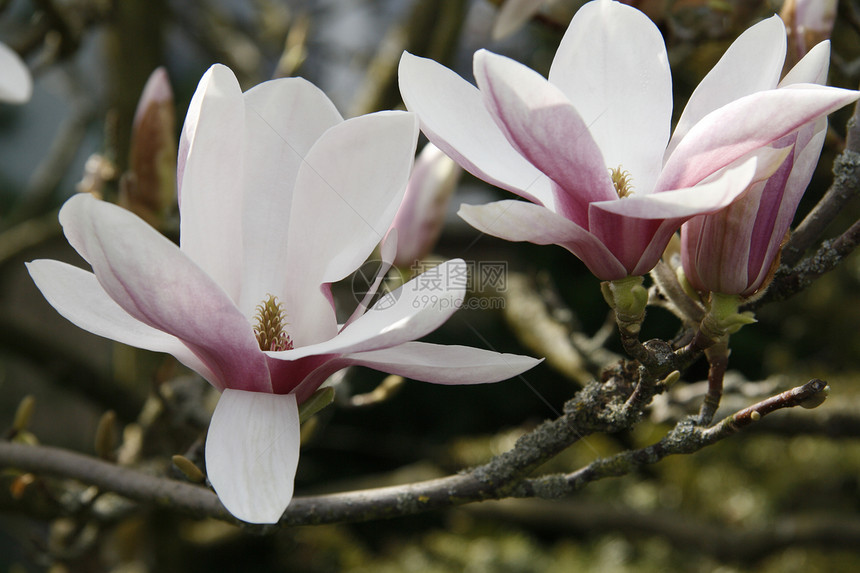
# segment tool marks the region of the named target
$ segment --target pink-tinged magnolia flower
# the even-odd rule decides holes
[[[462,206],[459,215],[480,231],[509,240],[561,245],[576,255],[602,280],[615,280],[648,272],[656,263],[672,234],[689,218],[725,207],[753,181],[769,176],[784,157],[767,146],[808,123],[856,99],[856,92],[806,84],[740,95],[732,80],[709,87],[702,99],[720,101],[722,105],[685,128],[668,149],[672,98],[670,70],[662,37],[654,24],[638,10],[610,0],[597,0],[584,5],[573,18],[552,63],[548,80],[518,62],[481,50],[474,55],[474,72],[479,90],[437,63],[404,53],[400,66],[400,91],[409,110],[416,112],[429,139],[477,177],[517,194],[529,201],[502,201],[482,206]],[[745,77],[753,63],[740,62],[731,77]],[[760,42],[761,57],[770,57],[780,49],[767,43]]]
[[[84,329],[135,347],[170,353],[222,392],[210,425],[205,451],[208,478],[228,510],[242,520],[259,523],[277,522],[292,497],[299,447],[299,406],[334,372],[352,364],[446,385],[490,382],[514,376],[538,363],[535,359],[464,347],[412,342],[443,324],[464,298],[466,268],[462,260],[449,261],[436,269],[433,284],[411,281],[364,314],[357,313],[344,328],[337,324],[330,286],[359,267],[387,230],[404,194],[418,134],[417,118],[406,112],[381,112],[344,121],[324,93],[300,78],[274,80],[242,93],[233,74],[224,66],[214,66],[204,75],[191,102],[181,138],[178,169],[181,228],[179,248],[129,211],[86,195],[73,196],[59,212],[66,238],[93,268],[93,273],[50,259],[28,263],[29,272],[46,298],[62,315]]]
[[[392,228],[397,230],[396,255],[393,262],[397,267],[408,269],[427,256],[435,245],[443,226],[449,200],[454,191],[462,171],[458,165],[432,143],[428,143],[418,156],[408,184],[404,199],[392,223]]]
[[[0,41],[0,101],[8,103],[19,104],[26,103],[32,95],[32,77],[28,68],[17,53]]]
[[[770,178],[752,185],[731,205],[713,214],[693,218],[681,227],[681,250],[684,273],[691,285],[698,290],[748,297],[764,286],[772,270],[799,203],[815,169],[826,133],[827,119],[822,117],[809,122],[796,131],[773,142],[772,147],[789,150],[787,159]],[[761,43],[779,46],[779,39],[785,37],[783,27],[774,19],[762,23],[743,34],[703,81],[701,86],[691,97],[687,109],[701,116],[722,103],[717,100],[702,100],[707,86],[733,82],[736,98],[777,87],[782,91],[800,83],[823,84],[826,80],[830,52],[829,41],[818,44],[777,84],[782,64],[782,53],[776,50],[762,58]],[[746,73],[739,75],[734,72],[741,65],[748,66]],[[681,124],[693,123],[697,118],[681,117]]]

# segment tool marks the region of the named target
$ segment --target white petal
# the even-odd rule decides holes
[[[595,1],[586,4],[576,13],[557,51],[549,73],[549,81],[561,89],[579,113],[598,145],[608,167],[620,166],[632,175],[634,186],[642,192],[650,191],[658,175],[671,128],[672,96],[671,74],[662,35],[652,21],[640,11],[617,2]]]
[[[293,360],[306,356],[325,354],[339,354],[386,348],[414,340],[431,332],[440,326],[460,307],[465,296],[467,273],[466,263],[455,258],[425,272],[379,300],[371,309],[344,329],[335,337],[320,343],[280,352],[266,352],[269,356],[284,360]]]
[[[399,67],[399,79],[401,94],[408,109],[418,114],[421,120],[421,129],[431,141],[473,175],[492,184],[544,205],[552,205],[551,189],[545,184],[536,184],[546,177],[514,149],[498,128],[485,106],[480,91],[452,71],[433,61],[404,52]]]
[[[702,80],[692,94],[678,122],[665,155],[667,158],[691,128],[707,114],[741,97],[760,91],[775,88],[779,80],[786,54],[786,35],[785,26],[780,18],[775,15],[749,28],[736,39],[718,62]]]
[[[38,260],[27,263],[27,269],[35,283],[46,299],[63,317],[83,329],[103,337],[135,347],[157,352],[169,353],[221,390],[225,383],[215,377],[208,367],[183,343],[174,336],[146,325],[130,315],[108,296],[93,274],[77,267],[53,260]]]
[[[472,384],[496,382],[514,377],[542,362],[542,360],[520,355],[502,353],[465,346],[443,345],[419,342],[409,342],[386,349],[362,352],[343,357],[354,364],[418,380],[442,384]]]
[[[734,101],[712,112],[695,124],[671,155],[667,159],[657,184],[657,191],[691,187],[726,166],[749,153],[769,145],[783,137],[856,100],[860,94],[856,91],[820,86],[816,84],[794,84],[783,88],[757,92]]]
[[[306,80],[299,78],[285,78],[262,83],[244,94],[246,139],[244,149],[243,182],[244,195],[243,218],[243,259],[244,265],[242,290],[239,306],[247,316],[253,316],[255,307],[269,294],[282,297],[280,289],[285,279],[291,280],[286,274],[290,215],[299,168],[312,147],[325,131],[344,120],[324,93]]]
[[[17,53],[0,41],[0,101],[19,104],[28,101],[32,94],[32,77],[28,68]]]
[[[320,290],[320,285],[340,280],[360,266],[387,232],[402,200],[413,161],[418,132],[417,116],[406,112],[382,112],[350,119],[328,130],[315,144],[300,167],[290,216],[287,266],[282,275],[283,286],[275,285],[271,287],[284,293],[284,302],[291,326],[290,333],[296,345],[301,346],[326,340],[336,333],[336,324],[330,301]]]
[[[276,523],[292,499],[296,471],[299,457],[300,431],[298,410],[295,396],[291,394],[279,395],[226,389],[220,398],[210,424],[205,447],[206,470],[210,482],[227,510],[239,519],[251,523]]]
[[[190,105],[180,142],[178,174],[180,213],[180,242],[182,250],[222,286],[234,301],[238,301],[242,264],[242,186],[245,113],[242,94],[238,83],[230,70],[219,64],[210,68],[201,80]]]
[[[826,81],[830,57],[830,40],[821,42],[812,48],[785,76],[779,84],[780,87],[797,83],[815,83],[824,85]]]
[[[759,153],[732,167],[724,170],[716,177],[693,187],[639,196],[635,194],[621,200],[592,203],[591,208],[598,209],[630,217],[644,219],[662,219],[690,217],[701,214],[714,211],[726,206],[742,193],[759,173],[760,179],[769,176],[786,158],[789,149],[773,150],[766,148]]]

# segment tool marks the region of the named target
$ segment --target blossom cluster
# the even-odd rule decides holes
[[[408,111],[387,111],[345,120],[322,91],[301,78],[272,79],[243,93],[230,69],[216,64],[203,75],[191,102],[179,140],[176,179],[180,216],[180,243],[176,245],[131,211],[81,192],[67,201],[59,214],[65,235],[93,272],[55,260],[28,262],[29,273],[47,300],[67,319],[90,332],[136,347],[170,354],[222,392],[210,424],[205,451],[207,477],[227,509],[242,521],[276,523],[292,498],[300,444],[300,409],[338,370],[357,365],[438,384],[473,384],[506,380],[536,365],[539,359],[472,348],[415,341],[439,327],[461,306],[466,294],[467,263],[457,258],[432,268],[432,280],[419,274],[372,307],[365,304],[393,264],[406,269],[430,253],[460,168],[523,199],[460,207],[459,215],[478,230],[507,240],[559,245],[576,255],[599,279],[618,282],[649,273],[680,229],[684,275],[694,290],[748,297],[763,289],[821,150],[828,114],[858,98],[858,92],[824,86],[830,51],[826,41],[816,46],[781,80],[786,50],[786,27],[776,15],[757,24],[740,36],[696,89],[672,132],[672,81],[665,44],[655,24],[635,8],[610,0],[595,0],[582,6],[566,31],[547,78],[509,58],[481,50],[473,58],[477,88],[436,62],[405,53],[399,67],[400,90]],[[338,323],[332,285],[355,272],[377,247],[384,263],[371,291],[343,324]],[[412,168],[420,128],[432,143]]]

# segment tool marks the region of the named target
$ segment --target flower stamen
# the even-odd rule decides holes
[[[623,169],[620,165],[616,168],[610,168],[610,175],[611,179],[619,198],[624,198],[634,194],[630,173]]]
[[[262,351],[279,351],[290,350],[295,347],[285,329],[286,323],[286,312],[281,304],[275,296],[268,294],[265,300],[256,307],[254,334]]]

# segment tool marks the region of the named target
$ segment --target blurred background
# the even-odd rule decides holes
[[[168,357],[127,348],[75,328],[42,299],[22,264],[37,258],[54,258],[86,266],[63,239],[56,217],[59,206],[75,192],[94,192],[138,210],[175,241],[179,225],[170,178],[147,178],[139,156],[173,147],[198,79],[213,62],[231,66],[245,90],[272,77],[301,75],[325,90],[345,117],[402,106],[396,82],[397,63],[403,50],[438,60],[471,80],[471,55],[481,47],[510,56],[545,74],[567,24],[582,1],[548,1],[521,24],[498,30],[499,0],[2,0],[0,4],[0,39],[23,56],[34,75],[34,97],[23,106],[0,105],[0,427],[7,435],[95,455],[98,425],[114,427],[119,461],[127,451],[136,466],[182,479],[169,457],[176,452],[197,460],[214,399],[207,384]],[[572,499],[489,502],[416,516],[358,524],[282,528],[269,535],[250,535],[240,528],[212,520],[196,520],[162,509],[137,506],[99,515],[81,501],[93,493],[81,484],[33,477],[0,466],[0,571],[194,571],[554,572],[699,571],[826,572],[860,570],[860,263],[856,254],[805,292],[758,311],[759,323],[733,336],[727,392],[719,417],[816,376],[831,383],[831,397],[818,410],[780,411],[750,430],[690,456],[671,457],[636,474],[594,483]],[[484,203],[507,195],[466,174],[457,185],[434,256],[504,267],[504,279],[484,289],[429,340],[542,356],[540,345],[526,335],[536,323],[553,325],[579,352],[579,358],[550,360],[519,378],[486,386],[446,387],[407,381],[377,400],[384,374],[364,370],[347,371],[337,388],[337,400],[305,428],[296,495],[405,483],[454,473],[510,448],[517,437],[558,412],[588,378],[622,353],[595,278],[568,251],[483,237],[454,215],[461,202]],[[694,87],[742,30],[784,8],[780,0],[646,0],[632,3],[651,16],[665,36],[673,72],[676,118]],[[682,416],[698,409],[706,366],[698,364],[651,407],[650,417],[629,434],[588,437],[538,471],[573,471],[597,457],[655,442]],[[860,3],[840,0],[835,17],[830,85],[856,89],[860,80]],[[133,139],[135,110],[150,73],[164,67],[175,95],[160,129],[173,139]],[[831,116],[831,132],[799,217],[815,205],[832,181],[832,160],[842,150],[849,108]],[[646,319],[644,337],[672,338],[680,325],[669,313],[655,308]],[[857,220],[860,209],[855,199],[826,232],[833,237]],[[335,292],[345,317],[353,309],[355,284],[348,279]],[[25,431],[12,431],[17,410],[32,400],[35,407]]]

